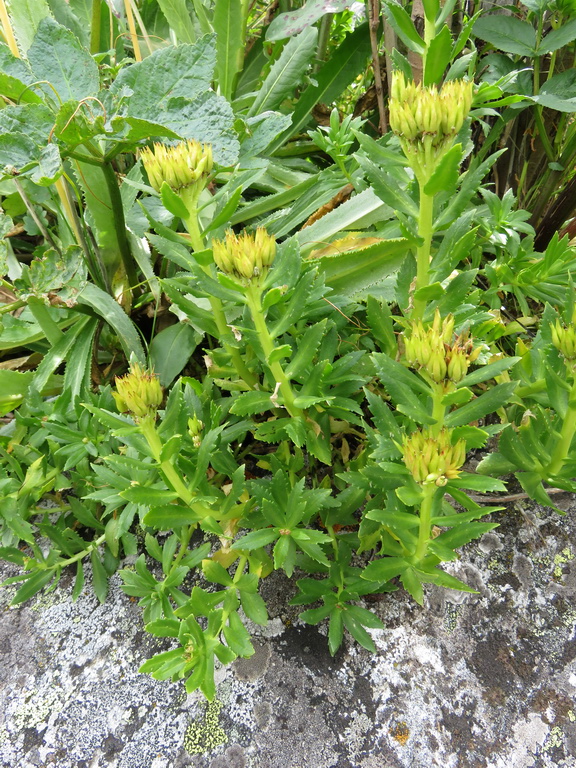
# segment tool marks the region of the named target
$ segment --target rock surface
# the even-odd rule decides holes
[[[323,629],[300,624],[296,609],[285,604],[294,586],[279,573],[269,577],[262,590],[273,617],[267,629],[257,628],[256,655],[218,672],[217,700],[207,705],[200,695],[186,696],[182,684],[158,682],[137,672],[140,663],[160,648],[159,641],[144,634],[140,608],[123,594],[115,576],[108,601],[102,606],[87,589],[73,605],[69,598],[71,586],[64,577],[58,588],[20,608],[7,608],[13,588],[0,592],[0,765],[4,768],[184,768],[453,768],[574,768],[576,751],[576,501],[565,499],[566,517],[521,501],[498,514],[502,526],[463,550],[462,560],[449,569],[479,591],[475,596],[429,587],[425,607],[419,608],[400,590],[368,605],[384,619],[387,629],[371,632],[380,652],[374,657],[350,641],[334,660],[329,656]]]

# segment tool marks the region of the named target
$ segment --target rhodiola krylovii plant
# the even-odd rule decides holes
[[[495,52],[490,15],[448,19],[453,5],[426,0],[424,36],[419,35],[407,9],[392,0],[383,9],[397,44],[384,55],[392,89],[380,75],[371,100],[372,56],[383,44],[378,31],[356,15],[308,17],[305,5],[285,16],[219,0],[200,17],[163,17],[162,9],[148,2],[140,40],[132,15],[83,19],[80,4],[71,4],[63,24],[48,9],[28,14],[0,0],[0,170],[0,196],[0,556],[19,570],[3,584],[18,584],[14,604],[56,585],[65,569],[74,569],[73,600],[83,592],[87,570],[96,596],[105,601],[109,577],[119,569],[125,593],[139,599],[147,632],[172,639],[170,649],[145,662],[142,671],[215,696],[214,667],[254,653],[249,627],[269,620],[259,583],[278,569],[295,580],[293,602],[309,624],[326,622],[330,652],[336,653],[346,633],[371,652],[382,620],[364,604],[365,596],[402,588],[423,605],[428,584],[473,592],[457,575],[461,547],[497,526],[504,509],[497,500],[512,475],[530,498],[553,507],[549,489],[576,490],[576,325],[572,279],[574,266],[571,164],[575,155],[574,125],[564,99],[576,29],[566,3],[498,18],[501,25],[521,27],[534,45]],[[527,121],[535,126],[533,156],[517,138]]]

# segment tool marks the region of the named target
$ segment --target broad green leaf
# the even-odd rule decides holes
[[[19,589],[12,600],[10,605],[16,605],[29,599],[38,592],[51,581],[54,579],[55,574],[53,570],[49,569],[50,570],[40,570],[32,574]]]
[[[120,95],[127,87],[133,92],[129,99],[127,114],[133,116],[160,122],[157,116],[167,108],[169,100],[178,97],[192,99],[209,90],[216,62],[215,35],[206,35],[192,45],[169,46],[158,50],[142,61],[122,69],[110,89],[111,93]]]
[[[331,612],[330,617],[328,635],[328,644],[331,655],[334,656],[342,642],[343,636],[343,610],[338,606]]]
[[[96,95],[99,90],[99,72],[96,62],[80,44],[71,31],[60,25],[51,18],[46,16],[40,23],[34,40],[28,52],[28,58],[33,74],[37,80],[46,80],[55,88],[62,101],[77,100]],[[54,94],[50,88],[43,86],[45,93],[54,100]]]
[[[418,214],[418,208],[416,204],[403,188],[399,186],[397,179],[393,177],[378,166],[369,158],[362,155],[358,154],[356,158],[371,184],[374,191],[383,202],[395,211],[400,211],[405,214],[417,218]]]
[[[409,565],[403,558],[397,557],[384,557],[370,562],[366,568],[362,572],[361,577],[370,581],[381,582],[386,582],[395,577],[405,572]]]
[[[235,0],[216,0],[214,5],[213,26],[217,35],[216,44],[216,76],[221,94],[228,100],[232,98],[237,77],[242,68],[244,49],[243,35],[244,31],[244,4]]]
[[[157,637],[178,637],[181,623],[178,619],[160,619],[148,623],[145,628],[147,632]]]
[[[12,370],[0,370],[0,416],[3,416],[10,412],[20,405],[23,401],[34,375],[32,371],[21,372]]]
[[[514,366],[522,358],[518,357],[508,357],[478,368],[472,372],[467,374],[461,382],[459,382],[458,387],[470,387],[499,375],[504,371]]]
[[[363,647],[373,653],[376,653],[376,648],[372,639],[368,633],[354,615],[348,610],[343,611],[343,621],[346,628],[358,643]]]
[[[518,467],[517,463],[509,460],[501,453],[495,452],[489,454],[482,459],[476,468],[476,473],[494,476],[501,476],[509,474],[515,471]]]
[[[103,318],[113,329],[117,335],[128,361],[133,353],[138,362],[144,367],[145,359],[144,351],[135,327],[129,318],[112,297],[93,284],[87,284],[78,296],[78,303],[85,304],[91,307],[95,313]]]
[[[148,486],[136,484],[129,486],[118,494],[123,498],[140,505],[151,506],[162,504],[168,504],[177,498],[177,494],[173,491],[158,489]]]
[[[274,141],[269,149],[270,154],[282,147],[289,138],[302,130],[307,123],[314,106],[318,103],[330,103],[341,94],[348,85],[364,70],[367,60],[370,55],[370,43],[367,24],[362,24],[346,37],[342,44],[337,48],[315,76],[315,84],[309,85],[299,98],[293,114],[291,127],[284,132]]]
[[[0,135],[0,172],[4,171],[10,173],[14,170],[19,172],[30,167],[39,160],[40,151],[37,145],[23,133],[17,132]]]
[[[272,393],[256,391],[251,391],[242,394],[237,397],[232,404],[229,412],[242,416],[255,414],[270,410],[274,407],[270,398]]]
[[[455,577],[454,577],[439,569],[433,569],[424,571],[420,570],[416,570],[416,574],[423,583],[431,583],[450,589],[454,589],[471,593],[476,593],[476,590],[472,589]]]
[[[228,617],[228,624],[224,627],[223,632],[226,641],[231,649],[235,654],[246,658],[252,656],[255,651],[250,639],[250,636],[237,612],[233,610]]]
[[[267,29],[266,36],[266,41],[277,41],[300,34],[328,13],[339,13],[353,5],[355,0],[331,0],[327,2],[323,0],[307,0],[303,6],[294,11],[277,14]]]
[[[187,323],[181,322],[166,328],[154,337],[149,348],[149,355],[151,364],[155,372],[160,377],[160,382],[163,387],[168,387],[188,362],[202,337]]]
[[[552,30],[543,38],[537,51],[538,56],[546,53],[550,53],[563,47],[573,42],[576,38],[576,18],[573,18],[557,28]]]
[[[256,623],[262,626],[266,626],[268,619],[268,615],[265,601],[263,599],[258,593],[245,591],[244,590],[240,592],[240,596],[242,607],[247,617]]]
[[[40,23],[44,18],[50,16],[50,10],[46,0],[8,0],[7,6],[12,24],[13,30],[21,52],[25,54],[31,45]]]
[[[27,104],[19,106],[8,106],[0,110],[0,134],[22,133],[29,139],[39,146],[43,146],[47,143],[50,132],[54,125],[54,114],[45,104]]]
[[[471,423],[480,419],[504,406],[509,400],[518,382],[506,382],[495,386],[484,393],[479,397],[454,411],[448,414],[445,419],[445,425],[448,427],[453,427]]]
[[[475,22],[473,29],[473,35],[491,44],[498,49],[508,53],[531,57],[535,54],[536,42],[536,33],[531,24],[516,17],[499,14],[484,14]]]
[[[184,139],[193,139],[211,145],[215,162],[224,166],[233,165],[237,160],[239,152],[239,142],[233,126],[235,117],[231,107],[227,100],[211,91],[207,91],[191,99],[180,97],[170,99],[165,109],[156,113],[155,119],[163,125],[172,130]]]
[[[163,205],[171,214],[184,220],[187,220],[190,214],[188,208],[179,195],[174,192],[167,182],[163,181],[160,193]]]
[[[206,559],[202,561],[202,569],[207,580],[211,582],[219,584],[226,587],[233,585],[233,579],[225,568],[219,563],[213,560]]]
[[[394,0],[390,0],[383,5],[384,11],[391,25],[405,44],[408,49],[421,55],[425,52],[425,47],[424,42],[418,33],[410,16],[406,10],[398,3]]]
[[[98,318],[92,318],[77,332],[74,344],[66,360],[66,368],[64,380],[64,389],[71,392],[72,398],[86,391],[90,388],[90,380],[93,342],[98,324]]]
[[[432,175],[424,187],[425,194],[432,196],[440,192],[445,192],[451,195],[454,191],[459,177],[459,170],[462,159],[462,145],[456,144],[444,155],[442,159],[436,166]]]
[[[563,72],[556,74],[544,83],[538,95],[533,97],[534,101],[543,106],[563,112],[572,112],[576,111],[576,68],[571,68]]]
[[[279,57],[274,63],[263,83],[260,87],[248,113],[249,116],[275,109],[281,104],[283,100],[293,95],[295,89],[302,81],[303,76],[316,50],[317,38],[317,30],[312,27],[306,29],[288,42]]]
[[[96,549],[91,552],[92,578],[92,585],[95,595],[101,603],[105,602],[108,591],[108,576]]]
[[[158,4],[163,14],[166,18],[179,43],[186,43],[191,44],[195,42],[196,36],[193,24],[186,4],[186,0],[158,0]]]
[[[74,10],[71,6],[69,0],[47,0],[51,12],[56,21],[63,26],[71,30],[84,47],[88,49],[90,42],[90,25],[84,23],[83,13],[78,16],[74,11],[79,8],[77,1]]]
[[[248,550],[257,549],[266,545],[278,538],[279,534],[277,528],[264,528],[264,529],[253,531],[235,541],[231,548],[234,549],[244,549]]]
[[[444,72],[452,57],[452,36],[449,27],[444,25],[436,36],[429,43],[426,55],[424,75],[424,84],[428,86],[442,83]]]

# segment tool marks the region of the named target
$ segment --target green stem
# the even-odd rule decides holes
[[[221,344],[229,356],[238,375],[252,388],[258,383],[258,378],[246,365],[239,350],[225,342],[224,339],[230,332],[221,300],[217,297],[208,297],[215,323],[219,332]],[[183,194],[182,199],[188,208],[189,216],[183,222],[190,236],[190,241],[193,249],[196,253],[205,250],[205,245],[199,228],[197,204],[198,198],[197,194],[188,197]],[[200,266],[207,275],[212,276],[209,264],[201,264]]]
[[[102,0],[92,0],[92,17],[91,22],[90,45],[90,54],[97,54],[100,50],[101,20]]]
[[[559,440],[557,443],[552,455],[551,461],[547,468],[547,473],[551,476],[557,475],[561,470],[565,462],[569,455],[571,446],[576,432],[576,378],[573,382],[568,399],[568,408],[563,422]]]
[[[131,292],[133,288],[137,285],[138,281],[133,258],[127,236],[127,231],[122,200],[115,171],[110,163],[104,161],[102,168],[109,193],[112,210],[112,216],[117,240],[121,258]]]
[[[202,517],[205,517],[212,514],[212,510],[204,505],[195,501],[195,496],[184,483],[180,475],[170,461],[161,459],[162,443],[155,426],[152,415],[144,418],[139,422],[140,429],[147,442],[165,480],[172,489],[187,506]]]
[[[313,67],[313,72],[318,72],[325,61],[330,37],[330,31],[334,14],[328,13],[324,15],[320,24],[316,56],[316,60]]]
[[[12,312],[26,305],[26,301],[21,299],[10,303],[5,305],[0,306],[0,315]]]
[[[90,544],[88,548],[65,560],[57,563],[51,568],[62,568],[72,564],[82,559],[88,555],[93,551],[99,546],[104,543],[106,537],[104,533],[96,539]]]
[[[423,560],[426,555],[429,541],[430,541],[433,500],[434,495],[437,489],[434,483],[427,483],[422,486],[423,498],[420,509],[418,540],[414,556],[414,563],[417,564]]]
[[[443,384],[435,384],[433,387],[433,392],[432,399],[433,403],[432,416],[435,420],[435,424],[430,427],[431,431],[436,435],[438,435],[443,427],[444,423],[446,408],[443,404],[445,393]]]
[[[194,523],[186,528],[180,539],[180,548],[178,553],[173,561],[168,574],[167,577],[169,577],[179,565],[184,556],[188,550],[189,542],[196,528],[198,526]]]
[[[261,287],[251,282],[246,289],[246,299],[269,369],[278,386],[284,401],[284,406],[292,417],[303,417],[303,411],[294,405],[295,395],[289,380],[282,367],[278,361],[269,362],[270,358],[276,347],[266,324],[261,302]]]
[[[420,206],[418,224],[418,235],[423,241],[422,245],[418,247],[416,256],[417,266],[417,270],[415,286],[415,292],[429,285],[429,271],[431,256],[431,247],[433,231],[433,210],[434,196],[424,193],[424,180],[419,178],[420,198]],[[422,320],[427,304],[426,299],[414,299],[413,304],[413,308],[411,316],[413,320]]]

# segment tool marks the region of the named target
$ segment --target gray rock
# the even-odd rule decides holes
[[[118,577],[113,579],[109,600],[101,606],[86,588],[75,605],[69,600],[69,582],[19,608],[7,608],[14,588],[0,592],[0,767],[22,768],[338,768],[574,768],[576,749],[576,600],[576,503],[568,501],[566,518],[526,503],[498,514],[502,526],[463,550],[462,560],[446,568],[477,589],[478,595],[428,588],[425,607],[416,606],[401,590],[366,604],[380,615],[387,629],[371,632],[379,651],[375,657],[349,641],[334,659],[328,654],[324,627],[305,626],[297,618],[298,610],[285,604],[295,587],[281,574],[273,574],[261,588],[273,616],[268,628],[254,627],[256,654],[218,672],[217,700],[208,705],[199,694],[187,696],[181,683],[157,682],[137,671],[142,661],[170,645],[144,633],[140,608],[120,591]],[[3,565],[3,577],[11,574],[10,566]]]

